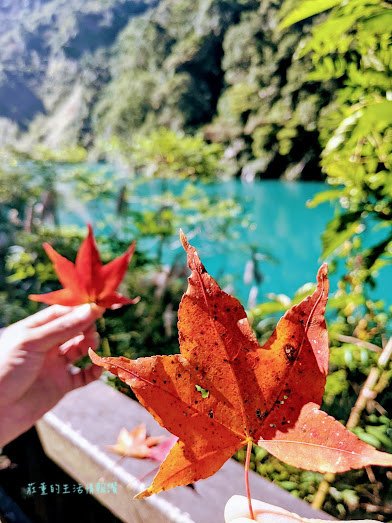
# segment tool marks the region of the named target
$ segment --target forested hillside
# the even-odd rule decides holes
[[[307,72],[310,68],[310,62],[293,60],[294,51],[300,39],[308,33],[310,24],[300,24],[283,32],[278,30],[281,2],[274,0],[263,1],[255,0],[162,0],[158,7],[140,18],[131,21],[121,34],[114,48],[111,70],[111,80],[104,90],[95,109],[96,134],[120,144],[128,143],[132,136],[141,132],[147,134],[158,126],[189,132],[202,131],[205,139],[223,144],[228,168],[231,172],[251,178],[257,175],[265,177],[314,178],[319,177],[318,158],[320,153],[316,124],[320,109],[328,103],[332,91],[307,81]]]
[[[91,143],[89,115],[100,88],[108,79],[107,54],[118,33],[128,22],[130,18],[143,12],[153,4],[154,0],[103,0],[99,2],[88,0],[1,0],[0,5],[0,119],[0,140],[10,139],[17,126],[24,131],[29,130],[29,142],[41,141],[49,148],[64,147],[79,141],[85,144]]]
[[[311,68],[310,59],[296,60],[294,53],[299,43],[309,32],[314,20],[298,24],[283,31],[277,28],[282,17],[281,2],[273,0],[106,0],[101,2],[74,0],[19,0],[14,2],[3,1],[0,13],[0,142],[11,142],[16,140],[28,151],[38,144],[48,150],[57,150],[81,145],[105,158],[108,154],[126,157],[134,142],[160,128],[191,134],[199,133],[205,141],[219,144],[224,152],[225,171],[249,179],[256,177],[317,179],[321,177],[319,165],[320,149],[317,123],[320,110],[329,103],[336,80],[326,83],[310,82],[306,74]]]
[[[391,381],[392,337],[392,55],[391,51],[392,1],[381,0],[77,0],[0,0],[0,328],[36,312],[38,304],[28,296],[57,291],[71,273],[68,264],[58,264],[44,242],[70,260],[88,259],[79,247],[86,233],[84,223],[93,223],[103,263],[117,257],[136,239],[136,257],[119,290],[127,297],[141,296],[139,303],[110,312],[100,324],[101,354],[131,358],[172,354],[178,351],[177,313],[186,280],[185,258],[177,237],[180,227],[206,260],[206,266],[225,289],[240,295],[253,330],[262,345],[273,335],[277,319],[311,292],[317,261],[326,261],[331,275],[330,296],[326,310],[330,350],[329,369],[321,409],[341,422],[370,447],[368,457],[376,450],[392,453]],[[248,446],[235,455],[260,475],[340,520],[391,521],[392,472],[377,466],[324,475],[326,461],[315,459],[322,467],[307,471],[283,463],[262,448]],[[90,285],[79,280],[77,286],[81,301],[91,302]],[[30,479],[19,475],[17,490],[25,502],[26,484]],[[323,302],[327,291],[324,268],[317,293]],[[189,310],[188,327],[198,314],[196,299]],[[310,310],[308,328],[325,311]],[[285,361],[303,357],[290,345],[290,359],[285,348]],[[227,335],[220,312],[211,319]],[[289,180],[322,180],[326,183],[285,183]],[[124,393],[128,391],[116,378],[108,381]],[[0,451],[0,464],[16,460]],[[98,283],[101,288],[108,273],[101,270]],[[323,384],[328,356],[323,354]],[[291,429],[283,419],[280,434]],[[325,341],[324,325],[318,334]]]

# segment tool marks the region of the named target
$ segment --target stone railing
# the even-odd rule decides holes
[[[121,427],[131,429],[141,423],[145,423],[151,435],[160,435],[166,433],[139,404],[99,380],[69,394],[37,423],[37,429],[46,454],[78,482],[85,486],[100,502],[111,510],[113,514],[126,523],[223,523],[223,509],[228,498],[235,494],[244,494],[244,479],[243,466],[231,459],[212,477],[198,482],[195,489],[188,487],[181,487],[141,500],[134,500],[133,496],[144,488],[140,479],[146,476],[155,466],[153,461],[118,457],[107,451],[107,446],[115,442]],[[253,497],[297,513],[304,517],[331,520],[331,516],[313,509],[306,503],[293,497],[287,492],[251,471],[251,491]],[[152,479],[152,475],[146,479],[147,484]]]

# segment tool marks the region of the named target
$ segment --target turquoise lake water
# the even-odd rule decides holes
[[[196,223],[184,228],[184,232],[192,235],[191,243],[196,247],[203,262],[209,272],[224,286],[233,293],[246,305],[252,287],[257,287],[256,303],[264,301],[267,293],[285,294],[291,297],[297,289],[307,282],[314,282],[317,270],[320,264],[321,244],[320,236],[326,224],[333,217],[333,207],[328,202],[313,209],[307,207],[306,202],[326,187],[323,183],[305,182],[260,181],[249,184],[236,179],[205,187],[208,194],[222,198],[233,198],[242,208],[241,218],[247,222],[246,226],[236,225],[230,228],[228,238],[224,238],[219,241],[210,238],[211,224],[206,228]],[[64,198],[60,219],[62,223],[81,225],[89,221],[94,224],[98,221],[97,206],[85,205],[72,198]],[[141,208],[155,196],[161,187],[157,180],[139,187],[133,197],[132,206]],[[176,236],[165,246],[162,262],[170,264],[176,257],[185,261],[185,255]],[[392,269],[380,275],[381,284],[373,295],[391,302],[385,294],[386,284],[392,289]],[[110,218],[111,212],[115,222],[114,205],[101,204],[99,214]],[[139,248],[146,251],[156,248],[151,240],[139,243]],[[185,187],[183,183],[169,183],[169,189],[175,193],[179,192]],[[252,252],[259,278],[252,278]],[[332,275],[332,290],[334,290],[337,277]],[[249,277],[244,280],[244,272]],[[144,203],[137,200],[139,196]]]

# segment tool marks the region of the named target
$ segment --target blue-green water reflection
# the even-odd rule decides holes
[[[328,202],[310,210],[305,203],[324,188],[323,183],[268,181],[260,181],[250,184],[235,180],[204,186],[208,194],[219,199],[232,198],[238,202],[243,210],[236,225],[231,226],[229,235],[218,240],[211,238],[212,223],[207,230],[196,222],[183,231],[192,235],[192,243],[196,246],[207,269],[222,284],[228,286],[246,305],[251,287],[258,287],[257,302],[263,301],[268,293],[285,294],[291,297],[297,289],[305,283],[315,281],[316,272],[321,262],[321,235],[327,222],[332,218],[333,208]],[[61,217],[62,223],[81,225],[88,221],[97,224],[104,214],[106,220],[116,222],[114,202],[95,205],[86,205],[71,198],[63,198]],[[132,196],[133,209],[142,209],[163,188],[159,180],[139,185]],[[169,265],[175,258],[186,259],[176,236],[167,242],[161,260]],[[373,295],[391,302],[385,294],[386,283],[392,288],[392,271],[385,270],[380,279],[382,283]],[[166,188],[179,195],[187,182],[166,182]],[[157,245],[151,240],[139,242],[139,248],[152,251]],[[256,267],[256,279],[251,270],[252,254]],[[338,277],[332,276],[332,290]]]

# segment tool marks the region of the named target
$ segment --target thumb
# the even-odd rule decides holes
[[[285,510],[281,508],[258,500],[252,499],[252,508],[257,522],[266,523],[325,523],[325,520],[317,519],[311,519],[303,518],[297,514]],[[249,514],[248,502],[247,497],[236,495],[230,498],[227,503],[225,508],[224,515],[226,523],[252,523]],[[371,520],[362,520],[360,521],[340,522],[343,523],[372,523]]]
[[[257,521],[264,523],[297,523],[311,520],[305,520],[296,514],[287,511],[281,508],[258,500],[252,499],[252,508]],[[227,503],[225,508],[224,515],[226,523],[252,523],[249,514],[248,499],[243,496],[235,495],[230,498]]]
[[[80,306],[72,308],[70,312],[45,324],[31,330],[32,341],[36,341],[37,349],[42,350],[46,350],[56,345],[62,344],[89,328],[94,321],[103,315],[105,309],[101,308],[94,304],[84,304]]]

